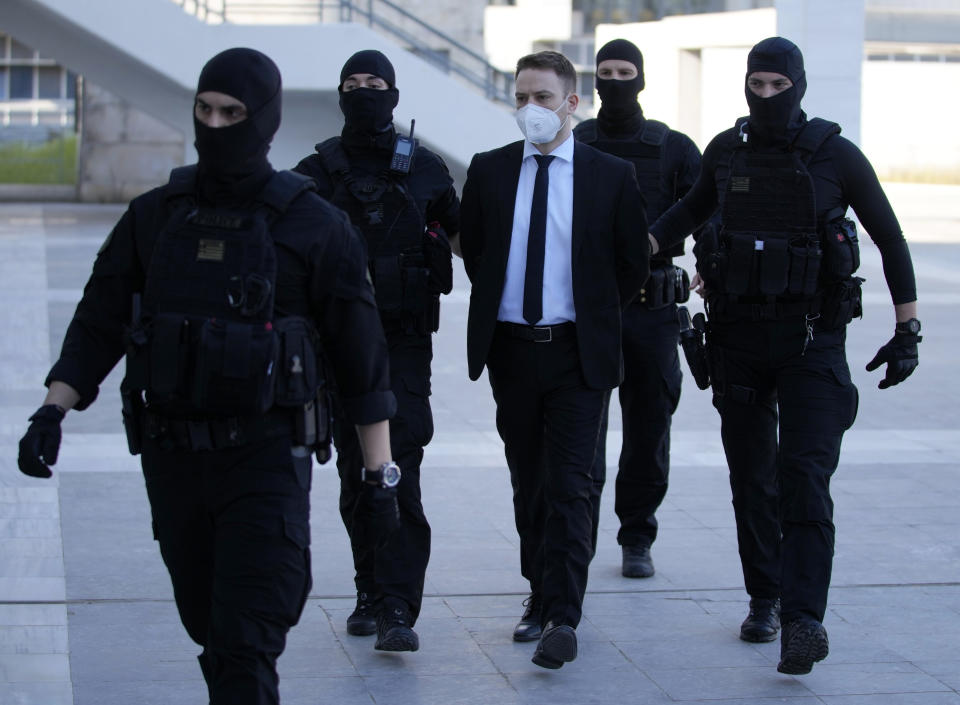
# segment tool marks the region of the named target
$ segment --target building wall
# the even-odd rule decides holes
[[[183,134],[139,110],[123,100],[86,80],[83,93],[83,112],[80,147],[78,183],[78,196],[80,200],[90,202],[120,202],[127,201],[157,185],[167,181],[171,169],[184,163],[185,139]]]
[[[533,51],[535,43],[539,41],[562,40],[570,39],[573,33],[573,16],[571,0],[516,0],[515,5],[493,5],[486,7],[484,14],[484,50],[489,62],[499,69],[512,74],[520,57]]]
[[[862,148],[883,180],[960,183],[960,132],[957,128],[957,117],[960,112],[960,97],[955,89],[960,83],[960,62],[931,62],[867,61],[863,64]]]
[[[760,39],[782,32],[804,48],[809,86],[802,105],[808,114],[840,122],[844,135],[859,144],[883,180],[923,181],[960,183],[960,132],[955,125],[960,109],[960,94],[953,88],[960,84],[960,43],[940,45],[919,42],[899,47],[912,53],[914,60],[904,61],[905,54],[890,54],[898,60],[867,60],[867,56],[894,51],[896,44],[864,41],[854,56],[844,42],[857,43],[851,17],[828,11],[818,2],[802,8],[791,18],[778,17],[778,10],[768,9],[666,18],[658,22],[598,26],[596,34],[597,46],[620,36],[635,42],[644,53],[646,88],[638,97],[646,115],[666,122],[688,134],[702,149],[714,135],[732,125],[736,117],[747,114],[743,83],[748,49]],[[831,22],[848,25],[848,36],[823,26]]]

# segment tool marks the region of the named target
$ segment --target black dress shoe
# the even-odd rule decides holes
[[[777,668],[779,672],[792,675],[801,675],[809,673],[812,669],[814,663],[823,660],[829,653],[829,644],[827,632],[821,623],[809,617],[803,617],[784,624],[781,639],[781,657]]]
[[[374,612],[373,600],[368,592],[358,592],[356,607],[346,621],[346,629],[348,634],[356,636],[367,636],[376,633],[376,620]]]
[[[637,578],[647,578],[653,576],[655,571],[650,552],[650,547],[645,545],[627,546],[622,546],[622,574],[624,577]]]
[[[740,639],[752,643],[766,643],[774,640],[780,628],[780,598],[769,599],[759,598],[751,598],[748,617],[742,623],[740,631]]]
[[[541,667],[549,669],[560,669],[564,663],[573,661],[577,655],[577,641],[575,629],[567,625],[555,625],[549,621],[544,628],[538,645],[532,658],[532,662]]]
[[[375,650],[388,651],[417,651],[419,647],[419,638],[412,628],[413,621],[412,614],[405,601],[397,598],[385,598],[377,614],[377,639],[374,646]]]
[[[520,621],[517,624],[513,632],[513,640],[519,642],[528,642],[538,640],[541,636],[541,599],[538,593],[532,593],[523,602],[525,609]]]

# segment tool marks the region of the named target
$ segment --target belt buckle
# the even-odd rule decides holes
[[[552,326],[535,327],[532,329],[535,331],[534,336],[534,342],[552,342]],[[543,331],[545,330],[548,334],[546,339],[541,339],[536,336],[536,331]]]

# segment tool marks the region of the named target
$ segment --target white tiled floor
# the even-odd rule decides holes
[[[400,656],[374,653],[371,642],[343,634],[352,588],[348,549],[336,512],[337,475],[331,467],[317,468],[313,495],[315,590],[280,662],[284,703],[532,703],[706,702],[726,704],[960,705],[960,661],[954,653],[960,622],[960,436],[955,417],[960,378],[954,371],[960,336],[954,311],[960,247],[940,242],[944,227],[912,246],[920,280],[924,339],[918,373],[902,387],[881,393],[863,365],[889,336],[892,318],[877,255],[865,243],[863,271],[869,282],[866,317],[852,326],[848,343],[851,370],[862,394],[858,422],[845,438],[841,467],[834,480],[838,534],[830,613],[831,657],[804,679],[776,675],[777,644],[750,646],[735,639],[745,609],[722,446],[709,396],[687,383],[674,423],[671,488],[659,515],[662,529],[654,551],[658,572],[651,580],[633,581],[620,577],[612,481],[608,485],[581,633],[581,657],[557,673],[546,673],[529,663],[531,649],[508,640],[525,590],[518,573],[509,486],[486,383],[466,381],[463,334],[468,291],[460,269],[456,292],[444,303],[444,325],[435,340],[433,399],[438,431],[424,463],[424,503],[434,531],[419,653]],[[15,468],[16,443],[40,400],[51,353],[50,320],[62,326],[73,307],[97,247],[122,209],[117,207],[0,205],[0,399],[0,705],[197,703],[204,698],[195,652],[179,624],[162,564],[150,536],[148,510],[136,460],[127,454],[113,390],[106,385],[94,410],[70,417],[55,477],[49,481],[23,477]],[[614,403],[606,453],[612,479],[620,446],[619,416]],[[960,226],[960,217],[940,214],[938,222]]]

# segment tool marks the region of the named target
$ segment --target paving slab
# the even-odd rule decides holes
[[[436,335],[432,402],[436,431],[423,465],[423,502],[434,533],[416,654],[386,654],[373,651],[373,639],[348,636],[344,624],[354,600],[349,546],[337,512],[338,479],[332,464],[316,467],[311,502],[315,585],[279,664],[283,703],[352,703],[497,705],[710,703],[714,705],[960,705],[960,575],[960,428],[956,421],[960,379],[955,370],[960,331],[956,323],[956,273],[960,268],[960,188],[891,185],[888,190],[905,227],[918,275],[923,336],[920,367],[907,383],[883,392],[863,365],[891,335],[893,315],[876,248],[864,237],[861,275],[867,277],[864,318],[849,327],[848,348],[852,376],[860,391],[858,421],[845,437],[841,463],[832,484],[836,507],[837,541],[833,584],[826,621],[832,654],[806,677],[777,674],[778,644],[741,643],[736,635],[746,610],[718,418],[708,399],[687,377],[673,429],[671,486],[659,514],[660,534],[653,551],[658,573],[645,581],[620,576],[612,481],[605,490],[597,554],[592,564],[576,661],[553,673],[530,663],[535,644],[516,644],[509,638],[526,596],[511,508],[511,493],[487,382],[466,379],[465,330],[469,290],[461,267],[456,270],[457,287],[444,303],[441,331]],[[0,206],[0,327],[0,593],[0,705],[177,705],[207,700],[193,645],[180,625],[168,578],[151,534],[148,504],[137,460],[128,455],[119,420],[119,369],[110,374],[94,407],[67,416],[60,460],[51,481],[25,477],[16,470],[17,442],[42,397],[41,382],[55,356],[96,252],[124,207],[107,205],[4,204]],[[622,434],[617,402],[613,403],[607,449],[608,476],[614,477]]]

